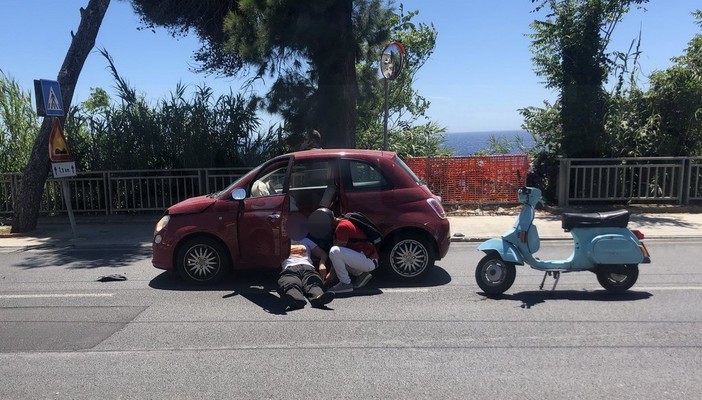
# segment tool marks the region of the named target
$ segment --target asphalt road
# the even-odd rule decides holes
[[[518,268],[516,284],[499,300],[482,297],[474,280],[474,268],[481,256],[474,244],[455,243],[427,281],[413,285],[399,285],[376,278],[358,294],[333,300],[328,310],[308,308],[286,313],[274,292],[274,278],[264,274],[239,274],[215,289],[188,288],[177,279],[150,267],[148,248],[128,247],[110,249],[0,252],[0,399],[66,398],[77,399],[116,398],[286,398],[464,399],[469,398],[531,399],[598,398],[643,399],[699,398],[702,388],[699,371],[702,366],[702,281],[700,241],[647,241],[654,263],[641,266],[641,276],[631,292],[618,296],[609,295],[600,288],[593,273],[563,274],[555,292],[537,290],[542,274],[526,268]],[[569,251],[566,242],[543,243],[541,258],[565,257]],[[127,275],[127,282],[96,282],[97,277],[115,273]]]

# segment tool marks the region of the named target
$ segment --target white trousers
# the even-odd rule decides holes
[[[340,282],[347,284],[351,283],[349,274],[356,276],[364,272],[369,272],[375,269],[376,265],[374,261],[366,256],[362,253],[345,247],[333,246],[329,251],[329,259],[332,261],[334,270]]]

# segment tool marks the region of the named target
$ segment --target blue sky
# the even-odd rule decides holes
[[[418,74],[415,88],[432,103],[428,116],[447,128],[448,132],[501,131],[519,129],[522,121],[517,109],[555,99],[555,94],[545,89],[533,71],[529,49],[529,24],[544,15],[531,13],[533,6],[530,0],[407,0],[402,2],[407,10],[420,10],[414,21],[433,23],[439,33],[435,53]],[[216,93],[240,90],[240,80],[196,74],[190,71],[193,65],[192,54],[199,46],[194,36],[174,40],[165,30],[137,30],[140,24],[128,1],[112,0],[96,41],[96,48],[104,48],[112,55],[119,73],[134,87],[152,101],[162,98],[174,90],[178,82],[188,85],[206,85],[215,89]],[[18,81],[26,91],[33,90],[33,79],[55,79],[70,43],[70,30],[76,31],[79,21],[79,7],[87,5],[88,0],[3,0],[3,17],[0,26],[0,70]],[[619,27],[612,43],[612,49],[625,51],[641,29],[642,35],[642,82],[653,71],[668,68],[672,63],[669,58],[682,54],[690,39],[700,31],[690,13],[697,8],[702,8],[698,0],[652,0],[646,7],[647,11],[633,10]],[[73,102],[85,101],[92,87],[101,87],[113,94],[113,82],[105,60],[95,49],[87,60],[77,86]],[[263,116],[265,124],[277,122],[273,116]],[[257,89],[265,90],[262,83]]]

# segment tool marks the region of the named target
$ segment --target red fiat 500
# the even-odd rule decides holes
[[[336,215],[354,211],[363,213],[379,227],[384,235],[381,245],[381,267],[398,278],[412,279],[422,276],[433,267],[435,261],[446,255],[450,241],[449,222],[440,201],[393,152],[382,151],[333,149],[302,151],[279,156],[257,167],[219,193],[191,198],[171,206],[156,225],[153,243],[153,265],[157,268],[178,271],[184,279],[197,284],[213,284],[233,269],[258,268],[280,268],[281,261],[287,257],[289,238],[284,228],[291,211],[307,215],[321,206],[332,209]]]

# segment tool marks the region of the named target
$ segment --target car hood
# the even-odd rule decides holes
[[[216,202],[216,199],[210,197],[204,196],[190,198],[175,204],[168,208],[168,215],[183,214],[190,214],[203,212],[206,209],[211,205]]]

